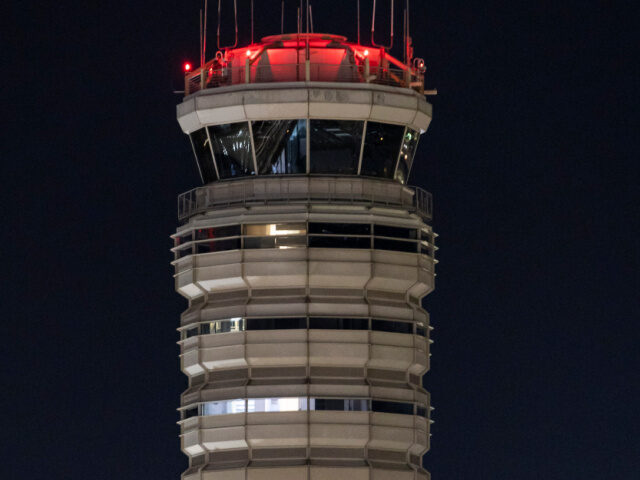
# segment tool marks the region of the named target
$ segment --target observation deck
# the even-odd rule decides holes
[[[407,182],[419,137],[428,129],[433,110],[424,97],[423,67],[406,65],[380,49],[349,43],[343,36],[320,34],[266,36],[261,43],[219,53],[201,68],[185,75],[185,98],[177,108],[178,123],[190,137],[203,183],[253,176],[274,175],[353,175],[391,180],[403,184]]]

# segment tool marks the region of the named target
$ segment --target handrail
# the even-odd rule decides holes
[[[255,177],[211,184],[193,189],[178,196],[178,220],[184,221],[197,214],[223,207],[239,206],[243,207],[259,204],[286,204],[318,202],[336,204],[363,205],[371,207],[395,207],[403,208],[427,220],[432,219],[432,195],[419,187],[406,186],[395,182],[363,178],[293,176],[289,177],[284,176],[280,177],[269,176],[267,177]]]
[[[219,67],[215,67],[214,61],[209,61],[201,68],[188,73],[185,77],[185,96],[201,90],[241,84],[289,82],[303,82],[307,81],[322,82],[370,83],[413,89],[424,94],[424,78],[421,73],[407,67],[399,68],[390,68],[386,66],[370,66],[368,72],[366,65],[350,64],[331,64],[310,62],[308,68],[302,63],[281,64],[273,65],[266,64],[261,66],[257,60],[257,56],[253,55],[246,64]]]

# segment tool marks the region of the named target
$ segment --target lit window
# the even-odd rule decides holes
[[[247,399],[247,410],[250,414],[251,412],[260,413],[287,412],[303,411],[307,410],[307,397],[284,397],[282,398],[263,398]]]
[[[253,224],[244,226],[246,236],[265,236],[288,235],[295,235],[306,234],[306,225],[303,223],[294,223],[290,224]]]
[[[228,414],[245,413],[245,399],[235,399],[233,400],[218,401],[212,402],[207,402],[202,404],[202,415],[207,416]]]

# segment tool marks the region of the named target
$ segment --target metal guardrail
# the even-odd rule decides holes
[[[405,186],[395,182],[361,178],[293,177],[277,177],[261,178],[256,177],[217,183],[193,189],[178,196],[178,220],[184,221],[197,214],[218,208],[237,206],[245,207],[253,205],[307,203],[313,202],[349,205],[363,205],[373,207],[400,207],[416,213],[426,220],[432,220],[432,197],[430,193],[418,187]]]
[[[424,76],[408,70],[376,66],[369,67],[364,65],[343,65],[310,63],[308,66],[304,63],[296,64],[272,65],[250,65],[234,67],[213,68],[213,66],[206,66],[189,74],[185,78],[185,96],[200,90],[234,85],[256,83],[299,82],[309,81],[314,82],[368,83],[407,88],[414,88],[422,93],[424,89]]]

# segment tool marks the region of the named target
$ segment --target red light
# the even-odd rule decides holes
[[[248,50],[247,49],[246,54],[247,57],[251,56],[251,52],[252,51]]]
[[[364,49],[364,56],[368,56],[369,54],[369,52],[367,48],[365,51]]]
[[[183,66],[185,72],[187,72],[191,71],[192,67],[192,65],[188,62],[186,62]]]

